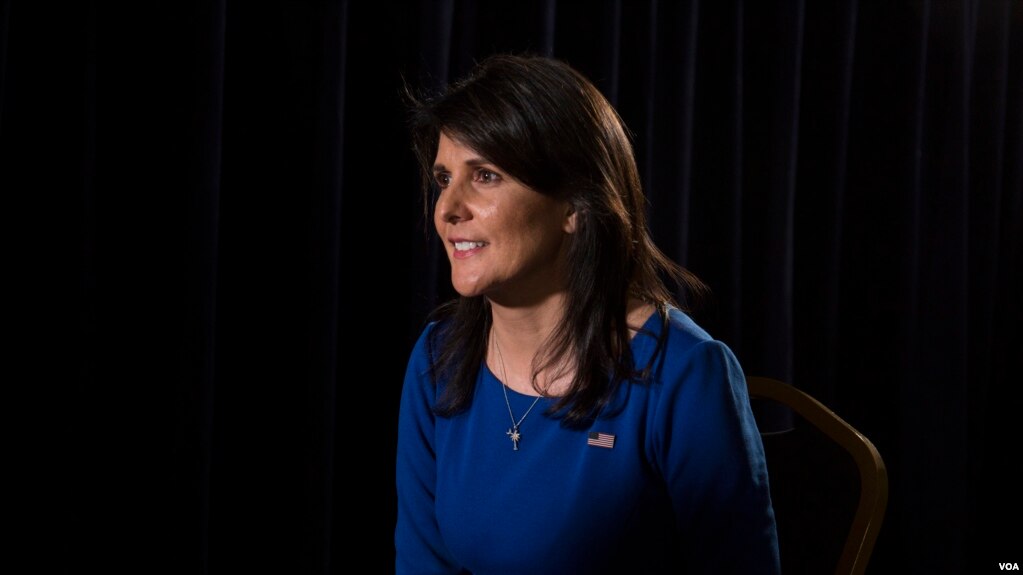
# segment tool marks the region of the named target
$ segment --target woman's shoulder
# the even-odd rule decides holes
[[[737,367],[738,362],[728,345],[716,339],[687,313],[675,307],[669,306],[658,313],[660,324],[654,337],[663,335],[657,364],[673,366],[677,369],[687,366],[691,368],[710,362],[731,364]]]
[[[428,320],[416,340],[411,355],[413,361],[420,360],[426,362],[431,362],[436,356],[443,339],[448,320]]]
[[[436,399],[437,391],[435,372],[435,365],[440,345],[438,338],[442,336],[444,321],[428,321],[420,332],[409,355],[405,375],[403,395],[409,398],[402,401],[410,401],[413,397],[417,398],[412,404],[428,409],[433,405]]]
[[[417,337],[408,357],[407,375],[415,374],[421,377],[431,373],[431,368],[437,355],[438,345],[437,339],[440,327],[439,322],[433,321],[429,321],[425,325]]]
[[[674,306],[667,306],[658,311],[660,323],[658,336],[663,336],[663,344],[666,350],[675,355],[707,343],[717,341],[686,312]]]
[[[708,341],[713,340],[712,336],[687,313],[673,306],[668,306],[665,311],[667,318],[667,322],[670,333],[678,334],[675,336],[687,342],[694,344],[704,341]]]

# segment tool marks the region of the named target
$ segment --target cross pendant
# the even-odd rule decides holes
[[[506,433],[510,438],[513,443],[513,450],[518,450],[519,448],[518,444],[521,436],[518,430],[518,426],[512,426]]]

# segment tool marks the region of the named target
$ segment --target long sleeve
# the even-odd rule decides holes
[[[434,442],[435,418],[432,409],[436,392],[429,375],[428,339],[431,327],[427,327],[413,350],[408,365],[401,397],[397,446],[396,479],[398,514],[395,533],[396,571],[398,575],[409,573],[457,573],[461,571],[446,548],[439,529],[435,509],[437,466]]]
[[[683,558],[692,573],[776,573],[780,571],[776,530],[763,447],[750,407],[744,376],[736,358],[724,344],[713,340],[706,340],[689,347],[681,357],[669,358],[661,368],[662,395],[656,403],[651,440],[652,460],[666,482],[680,532]]]
[[[431,408],[444,384],[434,386],[430,376],[430,329],[420,338],[410,359],[401,401],[397,464],[398,520],[395,534],[397,573],[471,573],[493,575],[588,573],[727,573],[776,574],[779,568],[776,534],[762,444],[751,411],[740,366],[727,347],[711,338],[678,310],[672,310],[670,320],[662,323],[663,315],[652,316],[632,343],[637,365],[650,365],[650,378],[618,387],[605,413],[586,428],[570,428],[547,410],[555,400],[544,398],[522,423],[523,445],[514,451],[506,435],[510,411],[526,414],[537,398],[505,390],[501,382],[482,365],[469,409],[452,417],[436,417]],[[609,443],[593,443],[594,434],[609,438]]]

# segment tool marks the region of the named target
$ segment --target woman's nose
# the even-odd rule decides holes
[[[471,213],[466,204],[464,194],[463,185],[453,180],[448,186],[440,191],[440,195],[437,202],[436,208],[439,218],[446,223],[454,223],[466,220],[471,219]]]

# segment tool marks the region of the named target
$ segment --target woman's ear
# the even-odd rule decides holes
[[[565,218],[563,226],[565,233],[571,234],[575,233],[576,229],[577,212],[572,204],[567,204],[565,214]]]

